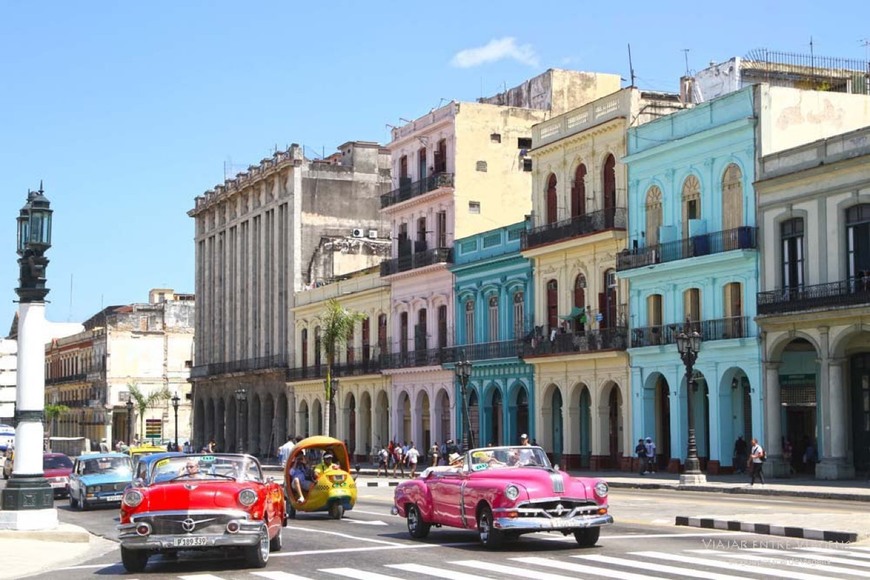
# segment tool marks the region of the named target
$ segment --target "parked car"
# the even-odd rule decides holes
[[[132,464],[129,456],[121,453],[87,453],[76,458],[69,481],[69,502],[71,507],[85,510],[93,506],[120,503],[124,489],[130,483],[132,476]]]
[[[284,483],[288,506],[289,518],[295,518],[297,512],[326,512],[334,519],[341,519],[346,511],[353,509],[357,496],[357,489],[355,479],[350,470],[349,454],[343,441],[326,436],[312,436],[299,441],[294,447],[284,469]],[[298,458],[304,454],[312,476],[312,482],[300,503],[298,495],[292,488],[292,478],[290,473]],[[323,462],[329,455],[333,457],[327,462]]]
[[[147,456],[139,460],[132,486],[125,491],[120,510],[119,538],[122,562],[127,571],[137,573],[143,571],[152,554],[174,554],[188,550],[220,550],[241,552],[250,567],[262,568],[268,563],[270,552],[282,549],[282,528],[287,524],[283,488],[271,478],[265,478],[259,462],[253,456],[236,454],[185,454],[172,452]]]
[[[55,498],[69,495],[69,481],[71,473],[73,469],[73,461],[66,455],[62,453],[53,453],[49,452],[43,454],[43,470],[44,476],[49,482],[53,490]]]
[[[425,538],[433,525],[476,530],[482,544],[489,548],[496,548],[506,539],[513,539],[528,533],[549,531],[573,535],[580,546],[591,547],[598,541],[601,527],[614,522],[608,511],[608,484],[599,478],[574,477],[552,465],[542,448],[533,446],[505,446],[474,449],[452,459],[451,466],[429,467],[416,479],[401,482],[395,489],[393,513],[406,518],[408,531],[412,538]]]

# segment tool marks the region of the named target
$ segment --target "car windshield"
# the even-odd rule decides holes
[[[523,467],[541,467],[548,468],[552,465],[542,448],[531,446],[505,446],[477,449],[470,451],[471,461],[471,471],[478,471],[492,469]]]
[[[191,479],[213,479],[247,481],[262,481],[262,473],[258,463],[250,457],[239,455],[183,455],[168,457],[157,461],[152,467],[148,485]]]
[[[86,460],[84,464],[83,475],[104,474],[113,474],[127,476],[131,475],[131,468],[130,459],[123,457],[103,457],[99,458]]]
[[[69,457],[63,455],[58,456],[45,456],[43,459],[43,470],[54,469],[72,468],[73,466],[72,462]]]

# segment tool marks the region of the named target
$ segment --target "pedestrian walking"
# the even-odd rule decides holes
[[[413,478],[416,477],[416,473],[417,465],[419,458],[420,454],[413,442],[411,442],[408,450],[406,454],[407,461],[410,469],[409,478]]]
[[[745,473],[747,465],[748,455],[748,446],[742,435],[739,435],[734,445],[734,465],[737,473]]]
[[[378,467],[376,476],[380,477],[382,468],[385,477],[389,476],[388,475],[388,467],[389,453],[386,447],[382,446],[378,454]]]
[[[288,436],[287,441],[279,447],[278,452],[278,456],[280,460],[282,468],[285,467],[288,460],[291,455],[296,443],[296,439],[292,436]]]
[[[639,469],[639,475],[643,475],[647,474],[647,470],[646,449],[643,438],[640,438],[635,448],[635,452],[638,459]]]
[[[751,470],[751,481],[750,486],[754,485],[756,478],[760,480],[761,485],[764,485],[763,467],[763,463],[765,460],[765,452],[761,445],[758,442],[756,438],[752,438],[751,443],[750,459],[749,459]]]
[[[404,464],[404,453],[402,445],[396,445],[394,449],[394,454],[393,477],[396,477],[396,470],[398,469],[402,477],[406,476],[405,475]]]
[[[651,437],[646,437],[645,442],[645,447],[647,462],[647,473],[656,473],[656,446]]]

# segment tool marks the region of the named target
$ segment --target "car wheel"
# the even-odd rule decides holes
[[[502,532],[493,528],[493,517],[491,509],[487,506],[483,506],[480,511],[478,518],[478,532],[481,543],[487,548],[494,549],[501,545],[503,538]]]
[[[574,531],[574,536],[579,546],[584,548],[593,547],[598,541],[600,534],[600,527],[595,527],[591,528],[587,528]]]
[[[283,544],[282,534],[283,530],[279,528],[277,535],[273,538],[270,541],[269,547],[271,552],[278,552],[282,550]]]
[[[261,568],[265,567],[269,559],[270,549],[270,539],[268,534],[268,530],[265,523],[261,525],[259,540],[256,545],[245,548],[245,558],[249,567],[257,568]]]
[[[82,511],[86,511],[88,508],[88,506],[84,496],[84,493],[82,493],[79,498],[78,503],[79,509]]]
[[[292,505],[288,504],[287,507],[287,517],[290,519],[296,519],[296,510]]]
[[[426,538],[430,530],[430,524],[424,521],[424,520],[417,505],[413,505],[408,507],[406,516],[408,532],[412,538],[421,539]]]
[[[149,556],[148,552],[144,550],[132,550],[125,548],[122,545],[121,550],[122,564],[127,571],[133,573],[138,573],[143,571],[146,567]]]
[[[329,511],[330,516],[334,519],[338,520],[342,518],[344,511],[343,505],[339,502],[335,502],[330,506]]]

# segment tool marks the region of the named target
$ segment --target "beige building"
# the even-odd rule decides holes
[[[197,447],[214,438],[219,450],[237,449],[261,455],[274,455],[278,446],[297,429],[294,393],[287,385],[288,369],[296,367],[293,311],[296,292],[323,285],[352,270],[377,265],[383,257],[387,229],[378,214],[379,196],[390,186],[388,153],[372,142],[350,142],[339,147],[339,152],[323,160],[308,160],[296,144],[196,198],[195,207],[188,213],[196,222],[197,343],[192,374],[195,411],[194,442]]]
[[[195,303],[193,295],[177,293],[170,289],[150,290],[148,302],[108,307],[84,322],[83,331],[51,340],[46,346],[45,403],[65,405],[70,411],[59,416],[50,427],[52,436],[85,437],[96,447],[103,438],[108,442],[129,441],[130,437],[143,439],[149,432],[158,443],[175,439],[175,411],[171,403],[171,396],[178,395],[178,439],[183,442],[190,437],[190,386],[188,382],[193,351]],[[135,403],[130,416],[127,407],[132,385],[147,399],[154,393],[164,393],[143,410]]]
[[[375,267],[349,275],[332,284],[298,293],[293,313],[295,321],[295,359],[298,363],[289,370],[289,381],[295,397],[295,435],[306,436],[324,433],[326,356],[320,345],[320,321],[329,300],[334,299],[350,311],[364,314],[365,318],[357,324],[352,335],[337,349],[333,375],[334,396],[331,421],[333,436],[347,442],[349,454],[357,460],[367,460],[375,448],[387,443],[389,432],[387,418],[389,395],[389,378],[380,374],[384,353],[388,343],[387,334],[390,321],[390,289]]]
[[[532,213],[528,230],[522,242],[522,255],[533,261],[536,335],[525,351],[524,360],[535,367],[535,402],[538,442],[561,458],[565,467],[620,468],[628,466],[634,447],[629,428],[632,410],[629,385],[627,283],[616,278],[616,254],[625,248],[627,221],[627,175],[621,159],[626,153],[626,129],[682,109],[677,95],[642,91],[627,87],[534,126],[532,134]]]

